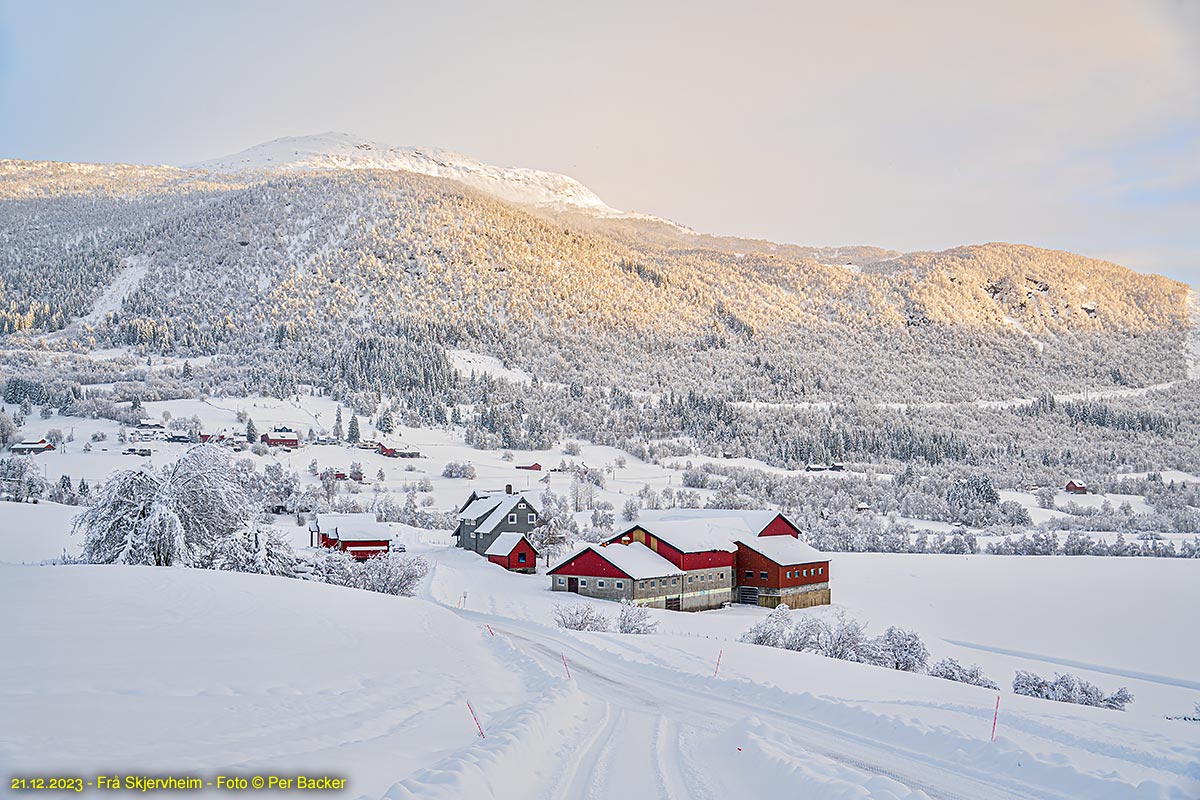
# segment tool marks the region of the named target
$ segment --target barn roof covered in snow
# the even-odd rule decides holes
[[[376,521],[374,513],[317,513],[315,521],[317,531],[330,538],[342,541],[370,541],[391,540],[392,534],[389,524]]]
[[[632,524],[621,533],[609,539],[610,542],[618,542],[633,529],[640,528],[650,533],[684,553],[691,553],[715,551],[733,552],[737,549],[732,540],[737,536],[754,536],[757,532],[738,520],[694,519],[690,520],[643,522]]]
[[[641,543],[635,542],[627,545],[615,544],[604,546],[590,544],[568,556],[548,571],[552,573],[564,567],[584,553],[591,551],[634,580],[639,580],[685,574],[679,568]]]
[[[828,561],[829,557],[807,544],[791,536],[747,536],[736,539],[738,543],[780,565],[790,565]]]
[[[526,537],[521,532],[506,532],[500,534],[485,551],[484,556],[506,556],[510,555],[515,547]],[[530,545],[531,549],[537,550]]]

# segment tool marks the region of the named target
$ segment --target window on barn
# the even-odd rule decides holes
[[[677,585],[678,581],[678,579],[676,578],[672,578],[671,580],[671,584],[672,586]]]
[[[579,585],[585,587],[589,584],[587,584],[587,579],[583,578],[582,577],[579,581]]]
[[[818,568],[818,572],[819,574],[823,574],[823,568]]]
[[[624,588],[623,587],[623,581],[619,580],[618,579],[615,583],[615,588],[619,590]]]
[[[597,587],[600,588],[604,588],[605,586],[605,581],[601,579],[597,581]]]
[[[558,577],[557,580],[557,584],[560,585],[564,585],[565,583],[565,578],[563,577]]]
[[[759,578],[763,580],[767,580],[769,576],[767,571],[760,571],[759,574]]]
[[[749,579],[753,578],[753,571],[751,570],[746,570],[745,573],[745,578]]]
[[[719,572],[718,575],[718,579],[720,580],[724,580],[724,574],[723,572]]]
[[[642,589],[646,588],[646,582],[644,581],[640,581],[639,584],[639,588],[643,588]]]
[[[689,576],[687,580],[688,580],[688,583],[690,583],[694,582],[694,578],[693,576]]]
[[[522,552],[518,554],[518,563],[526,563],[527,554]]]

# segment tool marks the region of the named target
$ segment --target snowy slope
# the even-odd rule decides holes
[[[602,215],[621,215],[579,182],[565,175],[526,168],[501,167],[485,164],[463,155],[436,148],[390,146],[345,133],[330,132],[316,135],[280,138],[229,156],[201,162],[188,166],[223,173],[268,169],[305,170],[338,169],[375,169],[400,170],[456,180],[504,200],[523,204],[574,207]]]

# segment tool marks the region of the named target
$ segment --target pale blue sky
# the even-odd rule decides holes
[[[1002,239],[1067,249],[1200,284],[1200,3],[1196,0],[1023,0],[1003,3],[921,2],[549,2],[46,2],[0,2],[0,157],[179,164],[226,154],[280,136],[343,130],[388,143],[442,146],[494,163],[550,169],[575,176],[615,207],[662,215],[701,230],[817,245],[865,243],[911,251]]]

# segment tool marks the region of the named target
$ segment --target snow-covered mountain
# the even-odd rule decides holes
[[[345,133],[329,132],[316,135],[279,138],[228,156],[192,164],[187,167],[221,173],[263,170],[307,170],[374,169],[399,170],[455,180],[503,200],[522,204],[581,209],[601,216],[624,216],[623,212],[611,208],[585,186],[569,176],[533,169],[488,165],[464,155],[436,148],[392,146]]]

